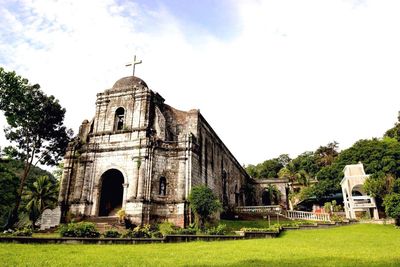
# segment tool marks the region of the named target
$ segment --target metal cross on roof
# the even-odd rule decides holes
[[[132,63],[129,63],[125,65],[126,67],[131,66],[133,67],[133,77],[135,73],[135,67],[137,64],[141,64],[142,62],[142,60],[138,60],[136,59],[136,55],[134,55],[134,59]]]

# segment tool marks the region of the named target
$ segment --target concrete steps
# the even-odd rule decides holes
[[[85,220],[85,221],[95,223],[96,227],[100,233],[104,233],[106,231],[111,229],[115,229],[121,232],[125,230],[125,226],[124,223],[120,223],[118,217],[114,216],[106,216],[102,217],[90,217]]]

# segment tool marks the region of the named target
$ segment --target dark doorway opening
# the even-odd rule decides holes
[[[99,216],[115,216],[118,210],[122,207],[123,191],[123,184],[124,180],[123,176],[121,172],[115,169],[110,169],[103,174],[101,178],[102,180],[101,192],[100,199]]]
[[[267,191],[263,191],[262,196],[262,204],[267,206],[270,205],[271,205],[271,197],[269,192]]]

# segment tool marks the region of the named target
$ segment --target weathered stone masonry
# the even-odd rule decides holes
[[[59,199],[63,212],[69,211],[74,214],[89,216],[111,216],[122,207],[136,224],[168,220],[180,226],[187,224],[191,219],[187,198],[192,186],[204,184],[211,188],[220,199],[226,209],[245,204],[243,188],[249,178],[245,171],[197,109],[186,112],[177,110],[165,104],[162,97],[148,88],[145,82],[134,76],[119,79],[112,88],[97,95],[95,117],[90,121],[84,120],[74,141],[70,143],[64,161],[64,168]]]

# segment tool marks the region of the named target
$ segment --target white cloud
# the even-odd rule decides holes
[[[179,109],[200,108],[203,114],[241,163],[256,163],[283,153],[298,154],[335,140],[344,148],[361,138],[379,136],[394,123],[399,105],[399,99],[400,30],[399,4],[395,1],[232,1],[232,8],[237,14],[239,32],[228,40],[217,39],[206,31],[199,33],[195,41],[189,38],[197,33],[187,33],[180,18],[172,16],[166,5],[151,11],[138,4],[126,3],[118,6],[113,0],[95,1],[33,1],[23,1],[22,10],[2,9],[1,30],[8,37],[0,39],[0,45],[6,68],[15,70],[32,81],[40,83],[45,91],[56,96],[67,109],[66,123],[76,130],[82,120],[93,116],[96,93],[112,86],[118,78],[131,74],[124,66],[136,52],[144,62],[137,68],[137,75],[145,80],[150,87],[165,97],[167,103]]]

